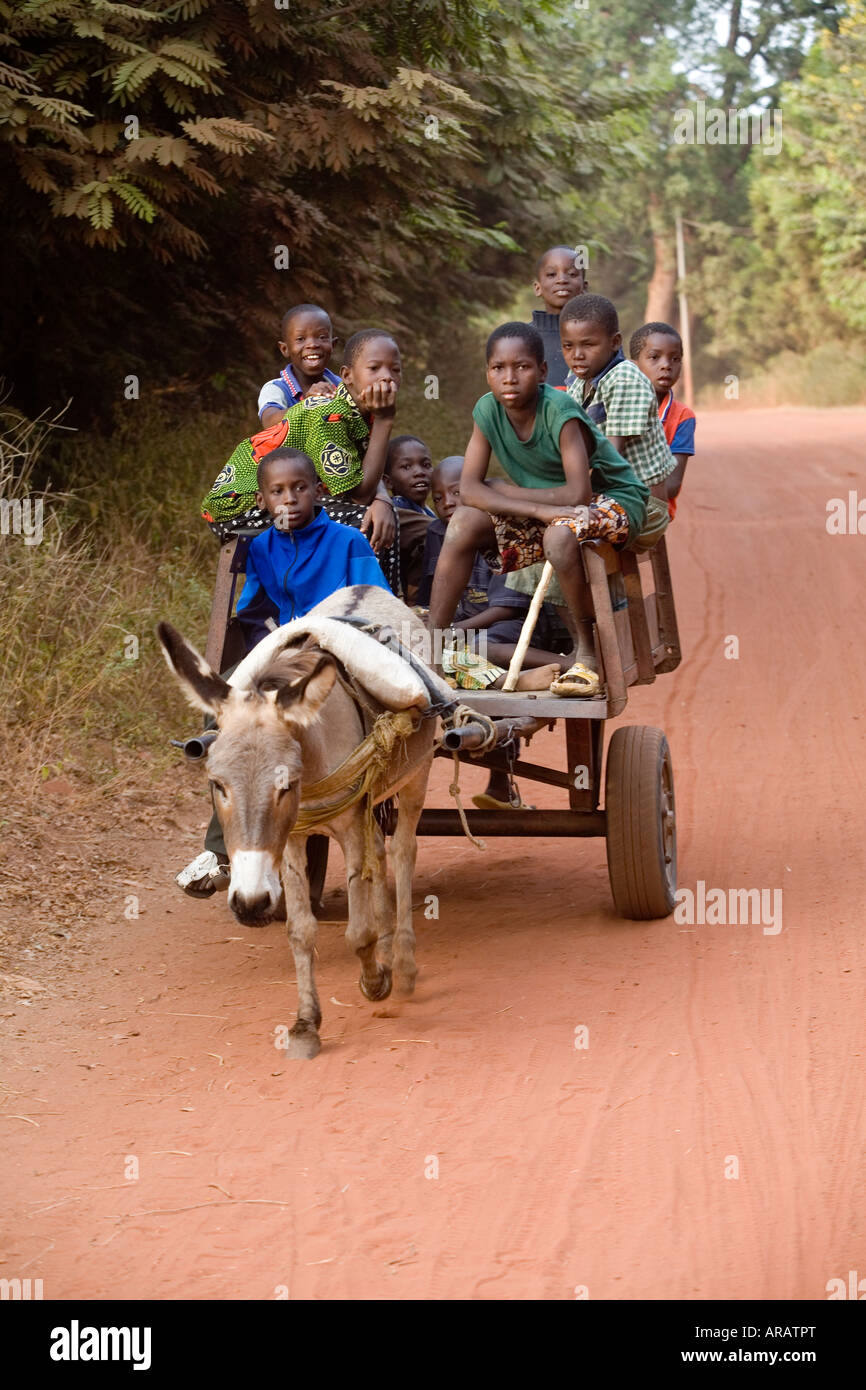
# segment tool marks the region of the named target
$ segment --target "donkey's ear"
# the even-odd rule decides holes
[[[303,651],[293,659],[286,673],[287,679],[276,692],[276,704],[286,719],[294,724],[304,726],[309,724],[315,719],[321,706],[333,687],[336,679],[336,667],[332,657],[319,651]]]
[[[215,673],[195,649],[167,622],[159,622],[157,632],[165,658],[187,698],[195,708],[218,717],[221,707],[232,690],[224,679]]]

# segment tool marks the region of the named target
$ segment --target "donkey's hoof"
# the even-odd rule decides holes
[[[393,984],[394,986],[394,995],[398,998],[407,998],[413,995],[415,990],[416,979],[417,971],[411,971],[395,972]]]
[[[359,986],[362,993],[369,1000],[373,1002],[381,1001],[390,995],[392,986],[392,974],[389,967],[382,965],[378,977],[371,982],[366,980],[363,973],[359,980]]]
[[[317,1031],[309,1024],[296,1025],[289,1032],[286,1054],[289,1059],[296,1060],[313,1060],[321,1050],[321,1042]]]

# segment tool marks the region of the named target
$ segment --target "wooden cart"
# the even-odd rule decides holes
[[[473,751],[460,736],[446,737],[437,754],[492,769],[502,769],[521,779],[564,788],[568,796],[567,810],[470,811],[465,814],[472,833],[486,837],[605,837],[611,890],[618,915],[643,920],[667,916],[673,910],[677,867],[674,786],[670,750],[663,730],[643,725],[620,727],[611,735],[602,779],[605,722],[624,712],[630,686],[649,683],[678,666],[681,656],[665,539],[641,555],[589,540],[580,549],[594,604],[597,659],[605,695],[592,699],[558,698],[545,693],[459,692],[460,703],[492,719],[514,721],[515,737],[486,752]],[[245,532],[222,545],[205,657],[220,671],[240,660],[244,650],[232,613],[248,542]],[[564,768],[552,768],[523,759],[520,754],[520,741],[561,721],[565,732]],[[418,835],[464,835],[457,809],[427,808],[422,813]],[[316,903],[321,895],[327,861],[328,837],[315,836],[309,841],[311,896]],[[613,609],[610,580],[615,574],[626,601]]]

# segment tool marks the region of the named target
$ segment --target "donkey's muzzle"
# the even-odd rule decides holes
[[[269,893],[263,893],[256,898],[248,899],[239,894],[229,898],[229,904],[234,914],[240,923],[246,926],[255,927],[264,926],[273,920],[275,906]]]
[[[231,879],[228,895],[228,904],[240,923],[250,926],[262,926],[273,920],[282,895],[282,887],[278,873],[269,854],[262,851],[238,851],[231,857]]]

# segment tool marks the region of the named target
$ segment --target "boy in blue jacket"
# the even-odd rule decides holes
[[[313,461],[302,451],[284,446],[267,454],[258,465],[256,505],[273,518],[273,525],[252,539],[246,561],[246,582],[237,604],[237,614],[249,651],[269,630],[258,614],[262,605],[256,602],[262,590],[277,608],[281,625],[305,614],[336,590],[360,583],[389,589],[370,542],[360,531],[332,520],[319,504],[324,493]],[[251,609],[255,616],[245,620],[244,614]]]
[[[246,559],[246,583],[237,604],[237,614],[249,652],[269,631],[262,614],[262,591],[277,609],[281,625],[304,615],[336,590],[356,584],[372,585],[391,592],[372,547],[360,530],[333,521],[318,503],[324,493],[314,464],[307,454],[293,448],[281,447],[269,453],[258,463],[256,505],[273,518],[273,525],[253,538]],[[219,820],[214,810],[205,839],[204,850],[176,878],[177,885],[192,896],[203,897],[229,886],[228,860]]]

